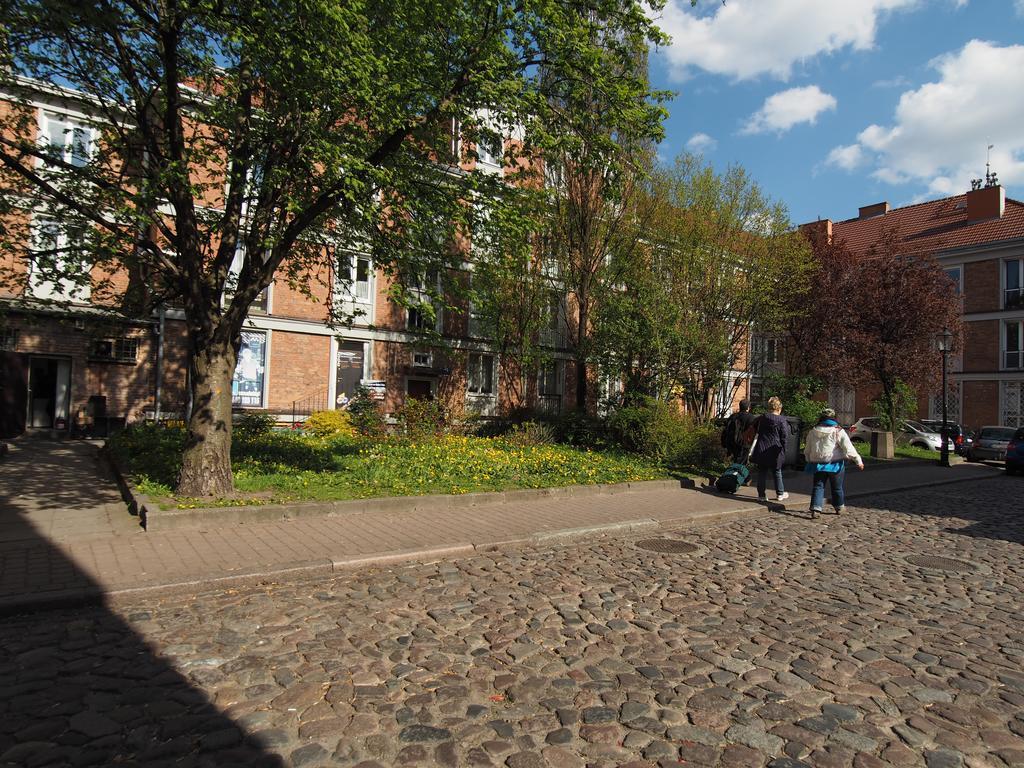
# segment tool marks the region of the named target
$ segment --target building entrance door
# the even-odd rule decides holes
[[[32,428],[53,429],[68,429],[68,402],[70,386],[70,360],[44,357],[32,357],[29,364],[28,379],[28,426]]]
[[[8,438],[18,436],[24,432],[26,425],[27,403],[27,356],[13,352],[0,352],[0,438]]]
[[[416,379],[407,379],[407,393],[410,398],[422,400],[433,400],[432,386],[430,380]]]

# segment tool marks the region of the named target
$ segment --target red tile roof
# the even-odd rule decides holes
[[[833,242],[843,242],[852,253],[864,253],[877,243],[884,232],[895,229],[907,247],[907,252],[937,252],[1024,238],[1024,203],[1006,198],[1003,217],[967,222],[966,194],[955,196],[890,210],[885,214],[863,219],[856,218],[833,223]]]

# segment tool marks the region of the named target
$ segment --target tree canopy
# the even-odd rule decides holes
[[[344,281],[347,250],[372,251],[377,266],[396,278],[398,289],[418,275],[458,264],[463,257],[451,244],[469,216],[473,195],[502,197],[496,178],[472,170],[473,141],[505,136],[505,165],[527,169],[539,156],[587,141],[602,147],[609,169],[619,161],[614,136],[658,136],[664,111],[634,66],[639,51],[664,41],[642,0],[528,0],[511,4],[490,0],[354,0],[230,0],[226,2],[131,0],[1,0],[4,46],[0,53],[0,87],[12,108],[0,112],[0,185],[17,193],[23,210],[45,214],[78,234],[42,243],[10,224],[2,245],[14,263],[3,275],[8,283],[26,283],[23,267],[83,286],[99,274],[127,273],[135,279],[134,313],[173,298],[184,310],[191,356],[192,415],[178,490],[188,495],[220,493],[230,490],[230,384],[247,309],[276,276],[308,290],[319,280],[332,296],[336,280]],[[64,142],[36,141],[34,96],[41,87],[82,116]],[[605,132],[588,131],[590,115],[558,106],[576,102],[579,91],[603,93]],[[117,281],[100,281],[92,297],[125,303]],[[452,133],[472,139],[461,148]]]

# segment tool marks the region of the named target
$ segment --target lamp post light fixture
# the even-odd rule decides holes
[[[939,464],[946,467],[950,466],[948,444],[949,438],[947,406],[947,365],[948,355],[952,347],[953,333],[946,327],[937,337],[938,348],[942,356],[942,375],[941,384],[942,416],[941,443]]]

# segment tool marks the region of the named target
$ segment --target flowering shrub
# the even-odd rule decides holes
[[[313,412],[305,421],[303,429],[309,433],[321,437],[336,436],[340,435],[352,438],[356,436],[356,431],[352,424],[350,416],[346,411],[336,410],[327,410]]]

